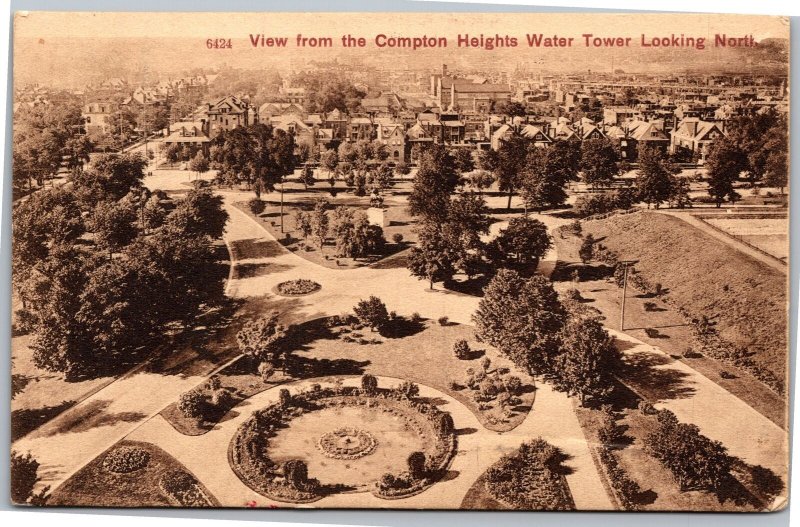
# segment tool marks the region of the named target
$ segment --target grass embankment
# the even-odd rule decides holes
[[[722,337],[739,345],[746,341],[754,362],[776,377],[783,374],[786,357],[784,276],[774,270],[756,261],[674,217],[644,212],[583,223],[584,235],[590,233],[607,247],[626,259],[636,260],[635,269],[651,283],[660,282],[667,291],[665,299],[653,298],[630,288],[626,297],[625,332],[670,354],[675,359],[683,361],[745,402],[780,426],[786,428],[786,400],[747,370],[702,353],[684,353],[691,349],[695,352],[691,326],[676,308],[712,317]],[[621,290],[593,263],[583,266],[577,253],[581,238],[563,233],[554,237],[558,252],[559,264],[554,277],[558,291],[577,286],[587,305],[599,310],[608,326],[619,330]],[[579,271],[582,280],[576,284],[569,279],[574,269]],[[721,377],[721,372],[730,372],[732,376]]]

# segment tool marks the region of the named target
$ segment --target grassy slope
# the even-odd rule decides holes
[[[668,289],[670,298],[693,314],[717,315],[717,328],[723,339],[748,349],[757,363],[773,372],[780,379],[785,378],[787,350],[786,276],[694,228],[677,218],[655,213],[644,212],[587,222],[584,231],[602,239],[602,243],[625,259],[637,259],[636,269],[652,282],[660,282]]]

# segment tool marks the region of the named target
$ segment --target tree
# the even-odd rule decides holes
[[[294,212],[294,219],[296,228],[302,235],[305,240],[312,234],[313,228],[312,230],[311,218],[310,214],[302,210],[299,209]]]
[[[146,201],[142,210],[143,229],[155,229],[162,226],[167,216],[167,211],[158,196],[154,194]]]
[[[286,338],[289,330],[279,322],[279,314],[274,311],[265,316],[247,322],[237,334],[237,342],[241,353],[257,359],[262,362],[267,362],[276,365],[286,350]]]
[[[385,304],[377,296],[371,296],[366,300],[360,300],[353,309],[355,315],[362,324],[369,326],[372,331],[382,328],[388,321],[388,312]]]
[[[361,385],[362,389],[366,394],[370,395],[374,394],[377,390],[378,386],[378,382],[375,376],[370,374],[363,374],[361,381]]]
[[[407,459],[407,463],[409,474],[412,480],[418,480],[423,479],[426,475],[426,457],[424,453],[419,451],[415,451],[410,454]]]
[[[175,208],[169,215],[166,222],[168,230],[188,237],[207,236],[212,239],[219,239],[222,235],[229,216],[223,207],[223,201],[222,197],[213,193],[208,189],[191,189],[184,198],[178,201]]]
[[[706,163],[708,178],[708,192],[714,199],[718,208],[726,198],[733,202],[739,197],[733,186],[740,174],[746,167],[747,160],[740,149],[728,139],[722,139],[712,144]]]
[[[521,185],[523,171],[525,167],[528,153],[528,141],[519,135],[513,135],[507,140],[502,142],[497,152],[494,168],[500,191],[508,194],[507,210],[511,208],[511,201],[514,194]]]
[[[118,201],[128,194],[132,188],[140,188],[144,177],[144,170],[147,165],[147,160],[138,153],[126,153],[115,155],[104,154],[94,160],[87,170],[74,172],[70,179],[74,185],[75,192],[84,207],[90,209],[100,201]]]
[[[309,186],[313,186],[316,182],[314,175],[313,169],[309,166],[305,166],[301,172],[301,180],[304,186],[307,191]]]
[[[579,395],[582,407],[587,396],[601,401],[613,391],[614,371],[620,360],[619,353],[613,343],[613,339],[596,319],[592,318],[573,317],[564,327],[562,341],[562,350],[556,361],[556,382],[559,388],[571,395]]]
[[[459,177],[455,167],[455,161],[444,146],[436,144],[424,149],[420,155],[419,167],[414,179],[412,190],[408,198],[409,212],[415,216],[421,216],[425,219],[432,220],[442,219],[446,215],[450,198],[458,183]]]
[[[327,170],[329,176],[335,172],[338,166],[339,162],[338,154],[336,150],[332,149],[328,149],[323,152],[321,156],[320,161],[321,166]]]
[[[477,329],[477,333],[482,340],[496,347],[507,357],[519,367],[533,374],[543,373],[549,370],[560,347],[560,337],[565,319],[565,312],[551,283],[541,275],[535,275],[526,280],[514,271],[502,268],[492,279],[485,289],[477,310],[472,317]]]
[[[507,101],[509,102],[499,103],[496,105],[495,110],[497,113],[506,115],[510,117],[523,117],[527,114],[526,108],[524,104],[518,101]]]
[[[589,139],[584,141],[581,147],[581,151],[580,168],[585,182],[594,187],[601,185],[609,185],[618,173],[618,167],[619,155],[617,151],[608,139],[604,138]]]
[[[320,199],[315,202],[314,208],[310,213],[310,219],[311,233],[317,240],[319,249],[322,250],[324,244],[329,231],[329,219],[326,211],[329,206],[328,201]]]
[[[188,169],[197,173],[199,177],[203,174],[209,170],[210,166],[209,160],[205,156],[202,150],[199,150],[193,158],[189,162]]]
[[[477,169],[467,176],[468,185],[473,189],[478,191],[479,195],[482,195],[483,190],[490,188],[494,181],[494,177],[490,171],[479,169]]]
[[[451,237],[446,236],[441,225],[431,222],[424,222],[419,229],[417,246],[411,248],[408,260],[408,267],[412,275],[421,279],[428,280],[432,290],[434,282],[448,280],[452,278],[455,273],[457,263],[462,256],[461,251],[462,247],[455,245]]]
[[[473,171],[475,168],[475,163],[473,157],[472,150],[465,148],[458,148],[453,151],[454,164],[457,171],[461,174]]]
[[[37,482],[39,481],[38,470],[40,466],[39,462],[29,453],[23,456],[12,449],[11,454],[10,481],[11,500],[13,504],[27,504],[31,498],[35,498],[33,490]],[[49,489],[49,486],[41,492],[39,496],[43,497]]]
[[[119,202],[101,202],[93,210],[87,222],[87,227],[95,235],[95,241],[99,248],[106,250],[111,254],[118,252],[136,238],[138,232],[134,224],[136,217],[135,211],[128,203],[121,201]]]
[[[670,165],[661,151],[657,148],[641,145],[639,151],[639,168],[636,183],[640,200],[648,204],[648,209],[652,203],[657,208],[664,202],[668,200],[673,187],[673,174],[676,170],[674,166]]]
[[[521,192],[526,208],[532,208],[541,212],[543,209],[562,205],[566,200],[567,196],[564,188],[565,182],[561,181],[555,173],[549,171],[547,157],[551,150],[534,148],[529,152],[524,172],[521,179]]]
[[[266,203],[262,200],[257,198],[255,198],[248,201],[248,208],[253,214],[257,216],[264,212],[266,207]]]
[[[493,243],[494,252],[499,263],[511,262],[521,266],[529,266],[534,269],[540,260],[552,246],[552,240],[545,225],[539,220],[527,217],[514,217],[509,222],[508,226],[500,231]]]
[[[213,164],[219,169],[219,178],[230,183],[243,182],[251,186],[260,181],[261,188],[272,191],[277,183],[282,181],[283,177],[292,173],[296,164],[294,135],[265,124],[256,124],[245,127],[238,127],[220,132],[213,140],[210,151]]]
[[[592,259],[594,251],[594,246],[595,240],[592,234],[587,234],[585,238],[582,240],[581,245],[579,249],[579,256],[582,262],[586,264]]]

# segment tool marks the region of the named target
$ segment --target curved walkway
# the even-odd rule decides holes
[[[498,433],[483,428],[469,409],[448,395],[427,386],[420,386],[420,396],[444,401],[440,408],[451,413],[457,430],[461,430],[457,453],[450,467],[451,477],[412,497],[396,500],[384,500],[367,493],[336,494],[302,507],[347,508],[363,507],[388,508],[457,509],[473,483],[487,468],[504,454],[514,451],[524,441],[540,436],[563,450],[570,458],[565,464],[574,471],[566,477],[578,510],[611,510],[612,506],[602,487],[570,401],[565,395],[540,384],[537,392],[535,408],[521,425],[510,432]],[[197,476],[223,506],[235,507],[254,502],[259,506],[294,507],[298,505],[274,502],[254,492],[240,481],[228,464],[227,455],[229,444],[236,430],[256,410],[277,401],[280,387],[274,387],[245,401],[231,411],[225,420],[202,436],[186,436],[179,433],[159,415],[142,426],[126,439],[153,442],[175,457]],[[293,392],[306,388],[319,380],[311,379],[285,386]],[[385,387],[397,385],[402,379],[379,377],[379,385]],[[343,384],[353,386],[360,384],[360,377],[348,377]]]

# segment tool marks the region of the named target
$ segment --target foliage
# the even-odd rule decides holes
[[[578,253],[581,260],[585,265],[593,258],[595,240],[591,233],[586,236],[582,241]]]
[[[565,457],[557,448],[540,438],[522,444],[516,452],[505,455],[485,472],[485,487],[493,497],[517,509],[528,510],[565,510],[574,508],[566,486],[561,476],[559,467]]]
[[[364,374],[361,379],[361,386],[363,391],[368,395],[372,395],[376,392],[378,387],[378,383],[377,379],[374,375],[368,374]]]
[[[331,225],[331,233],[335,239],[337,256],[357,258],[381,253],[385,244],[382,227],[370,224],[367,216],[364,212],[345,207],[340,207],[334,210]]]
[[[188,237],[202,237],[206,236],[212,239],[216,239],[221,237],[228,219],[228,213],[224,210],[222,197],[212,193],[210,189],[191,189],[185,197],[177,202],[175,208],[169,215],[165,224],[168,230]]]
[[[35,484],[39,481],[38,470],[40,466],[39,462],[29,453],[22,455],[13,450],[11,451],[10,480],[11,501],[15,504],[25,504],[32,497]]]
[[[725,481],[729,478],[733,460],[727,453],[726,448],[718,441],[712,440],[700,433],[696,425],[680,423],[672,413],[667,410],[660,410],[656,416],[657,428],[644,439],[644,445],[647,452],[657,459],[670,470],[682,490],[706,489],[719,491]]]
[[[595,318],[573,318],[564,326],[561,353],[556,360],[556,385],[571,395],[578,394],[583,405],[587,396],[601,400],[605,398],[613,391],[614,371],[620,360],[619,353],[613,343],[613,339]]]
[[[186,417],[193,418],[198,418],[202,416],[204,411],[205,399],[204,395],[198,390],[192,389],[180,395],[177,407],[180,412]]]
[[[427,471],[426,468],[426,457],[424,452],[417,451],[410,453],[407,459],[407,466],[410,477],[415,480],[424,479]]]
[[[483,159],[482,163],[492,165],[498,184],[499,191],[508,193],[508,199],[507,208],[510,209],[511,205],[511,200],[514,194],[521,185],[527,159],[528,149],[529,142],[519,135],[513,135],[507,140],[502,142],[494,160]]]
[[[385,304],[377,296],[370,296],[368,299],[359,301],[353,309],[355,315],[361,323],[368,326],[373,330],[382,328],[388,321],[388,312]]]
[[[622,190],[608,191],[580,196],[575,202],[573,209],[577,216],[584,218],[591,215],[607,213],[619,209],[629,209],[637,199],[631,189],[624,189]],[[668,198],[675,194],[673,190]]]
[[[252,185],[258,183],[257,190],[262,188],[272,191],[284,176],[291,174],[296,164],[294,138],[292,134],[265,124],[255,124],[245,127],[238,127],[220,132],[212,141],[210,151],[211,162],[219,171],[218,178],[230,184],[245,183]]]
[[[167,472],[159,479],[159,485],[162,490],[176,501],[183,507],[209,507],[213,505],[200,486],[199,482],[190,474],[181,470]]]
[[[429,146],[421,152],[419,160],[419,167],[414,179],[412,190],[408,198],[408,204],[409,212],[415,216],[421,216],[427,220],[441,220],[446,215],[450,198],[458,183],[459,179],[454,160],[445,147],[437,144]]]
[[[94,208],[87,222],[87,228],[95,235],[95,241],[99,247],[106,250],[110,253],[118,252],[136,238],[138,232],[134,224],[136,213],[128,203],[122,202],[100,202]]]
[[[148,465],[150,458],[150,454],[147,450],[137,447],[119,447],[107,453],[103,461],[103,468],[114,473],[130,473],[142,469]]]
[[[677,167],[669,163],[659,148],[641,145],[639,151],[638,159],[639,167],[636,182],[639,198],[650,206],[651,204],[658,208],[660,204],[668,200],[673,188],[673,175],[678,171]]]
[[[76,195],[85,208],[93,208],[99,201],[118,201],[128,194],[131,189],[140,187],[144,176],[144,170],[147,165],[147,160],[138,153],[126,153],[115,155],[105,154],[97,157],[86,170],[73,172],[70,179],[74,186]]]
[[[285,351],[287,328],[279,323],[279,312],[273,311],[267,315],[247,322],[237,334],[237,342],[241,353],[272,363],[276,364]]]
[[[329,207],[329,203],[325,200],[320,199],[315,202],[313,210],[310,212],[309,221],[311,233],[317,240],[319,249],[321,250],[325,242],[329,229],[329,219],[326,212]]]
[[[254,198],[249,200],[247,204],[249,209],[253,214],[257,216],[264,212],[266,206],[266,202],[258,198]]]
[[[402,234],[403,233],[395,233],[392,235],[392,239],[395,244],[400,244],[403,242],[404,238]]]
[[[419,386],[411,381],[404,381],[397,387],[397,391],[403,395],[407,399],[413,399],[419,395]]]
[[[465,339],[459,339],[454,343],[453,348],[454,353],[457,358],[463,360],[467,360],[471,358],[471,350],[468,343]]]
[[[496,262],[500,265],[511,263],[522,266],[529,266],[533,269],[552,246],[552,241],[545,225],[539,220],[524,216],[522,217],[515,217],[510,220],[507,227],[501,230],[493,243],[493,252]]]
[[[619,155],[617,151],[609,140],[604,138],[596,138],[583,141],[581,148],[580,168],[582,172],[583,180],[588,184],[594,186],[608,185],[619,172],[618,163],[619,159]]]
[[[727,199],[734,203],[740,196],[734,189],[733,185],[743,170],[747,169],[747,159],[745,155],[732,141],[723,139],[716,142],[711,147],[706,163],[708,178],[708,193],[715,200],[716,206],[720,207],[723,201]]]
[[[502,269],[492,279],[484,291],[484,295],[473,317],[479,337],[484,341],[496,347],[506,356],[519,367],[531,373],[544,373],[551,365],[560,345],[560,336],[565,317],[565,312],[551,283],[541,275],[535,275],[527,280],[512,270]]]

